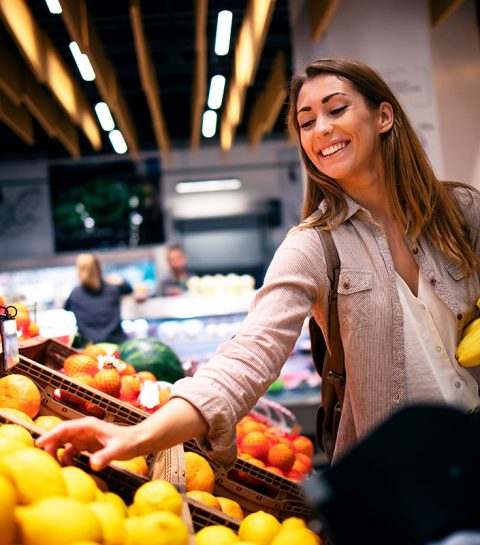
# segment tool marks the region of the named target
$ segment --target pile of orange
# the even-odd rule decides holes
[[[103,347],[93,344],[89,344],[79,353],[72,354],[64,360],[62,372],[76,381],[80,383],[98,390],[148,412],[153,412],[152,407],[155,411],[169,400],[170,390],[157,384],[158,394],[154,403],[147,406],[143,405],[142,389],[147,381],[156,382],[156,378],[153,374],[146,371],[137,373],[134,367],[112,355],[108,355]],[[60,400],[95,416],[103,418],[105,412],[95,405],[82,399],[77,395],[61,390],[60,395]]]
[[[236,428],[239,457],[267,470],[295,481],[300,482],[307,476],[312,467],[312,459],[314,452],[313,442],[306,436],[300,435],[290,435],[277,426],[269,424],[266,420],[251,413],[239,421]]]

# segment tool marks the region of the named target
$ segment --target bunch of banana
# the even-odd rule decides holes
[[[462,337],[456,351],[456,357],[459,363],[464,367],[472,367],[480,364],[480,318],[477,318],[468,324],[464,329],[462,333]],[[479,309],[480,307],[480,299],[478,299],[476,304]]]

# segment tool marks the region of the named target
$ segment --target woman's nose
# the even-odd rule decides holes
[[[326,117],[322,116],[319,116],[316,123],[315,128],[318,135],[322,136],[330,134],[333,130],[333,125],[331,121],[331,120]]]

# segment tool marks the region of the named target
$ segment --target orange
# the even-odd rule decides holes
[[[312,467],[313,463],[312,462],[312,458],[309,456],[300,452],[296,452],[295,454],[297,462],[298,461],[299,461],[306,466],[307,466],[308,472]]]
[[[283,472],[288,473],[292,468],[295,462],[295,454],[292,448],[285,444],[280,443],[271,447],[269,451],[267,456],[268,464],[272,466],[277,467],[283,471]]]
[[[34,381],[27,377],[19,374],[11,374],[0,378],[0,408],[11,408],[22,411],[33,419],[39,412],[41,401],[41,394]]]
[[[130,375],[121,375],[121,388],[119,396],[122,401],[135,401],[138,397],[140,390],[141,385],[139,380],[137,377]]]
[[[265,469],[275,474],[283,477],[284,475],[284,474],[281,469],[278,468],[273,466],[266,466]]]
[[[214,493],[215,483],[215,475],[208,461],[202,456],[193,452],[185,452],[184,456],[186,472],[186,486],[187,492],[193,490],[202,490],[210,493]]]
[[[63,367],[66,375],[71,377],[76,375],[80,373],[85,373],[93,377],[98,371],[98,364],[97,359],[85,354],[72,354],[65,359]]]
[[[200,490],[191,490],[186,493],[187,496],[204,504],[210,507],[215,509],[222,510],[221,505],[218,499],[214,495],[204,491]]]
[[[114,369],[104,369],[97,372],[94,377],[94,387],[103,392],[114,397],[118,397],[120,395],[121,387],[121,379],[119,373]]]
[[[258,432],[262,432],[266,431],[267,427],[265,424],[259,422],[252,420],[254,421],[248,421],[244,423],[239,424],[240,429],[242,434],[247,434],[254,431]]]
[[[76,407],[84,407],[85,401],[80,397],[64,390],[60,390],[60,397],[62,401],[72,405]],[[71,377],[75,382],[86,385],[90,387],[95,387],[94,378],[90,374],[86,373],[79,373]]]
[[[253,431],[244,435],[241,445],[241,451],[252,456],[256,458],[262,458],[267,455],[270,447],[270,443],[269,439],[263,432],[259,431]]]
[[[106,411],[97,405],[91,402],[85,402],[83,409],[90,415],[94,416],[100,419],[104,418],[106,414]]]
[[[242,509],[239,503],[229,498],[217,496],[216,499],[220,503],[221,509],[224,513],[233,517],[241,520],[245,517]]]
[[[95,359],[100,355],[102,356],[106,356],[107,354],[106,350],[100,346],[98,346],[94,344],[89,344],[83,348],[82,353],[82,354],[87,355]]]
[[[151,372],[149,371],[140,371],[136,373],[136,375],[140,381],[151,380],[156,382],[157,380],[156,376]]]
[[[37,323],[32,321],[31,321],[28,326],[27,331],[27,335],[30,337],[34,337],[38,335],[39,333],[39,327]]]
[[[311,458],[314,453],[314,445],[312,441],[308,437],[304,436],[298,436],[292,440],[292,444],[295,452],[305,454]]]

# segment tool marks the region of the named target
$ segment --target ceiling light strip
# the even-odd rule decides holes
[[[70,50],[73,56],[82,77],[85,81],[95,81],[95,73],[89,59],[87,55],[81,52],[78,44],[73,40],[69,45]]]
[[[219,12],[217,18],[217,26],[216,31],[215,44],[214,49],[216,54],[220,56],[224,56],[228,54],[230,46],[230,40],[232,23],[233,15],[231,11],[227,10],[222,10],[224,11]]]
[[[45,1],[50,12],[50,13],[55,14],[60,14],[62,13],[62,9],[59,0],[45,0]]]
[[[94,108],[101,126],[104,131],[109,132],[115,128],[115,124],[108,105],[104,102],[98,102]]]
[[[115,130],[110,131],[108,135],[115,152],[119,154],[123,154],[128,151],[128,147],[122,134],[118,129],[113,129]]]
[[[220,75],[214,75],[211,80],[210,87],[207,104],[210,109],[214,110],[220,108],[222,104],[225,86],[226,81],[224,76]]]
[[[182,181],[178,182],[175,187],[175,191],[180,194],[194,193],[207,192],[226,191],[239,190],[242,185],[240,179],[221,179],[217,180]]]
[[[203,113],[202,128],[202,135],[206,138],[210,138],[214,136],[216,132],[217,120],[217,113],[212,110],[208,110]]]

